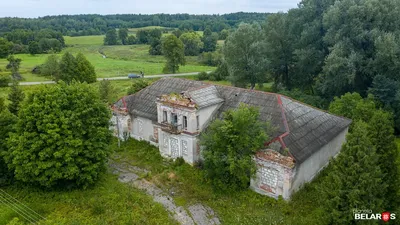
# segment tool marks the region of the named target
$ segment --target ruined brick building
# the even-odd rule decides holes
[[[182,157],[187,163],[192,164],[201,159],[201,154],[198,137],[201,132],[216,118],[222,118],[223,112],[230,109],[236,109],[241,102],[259,108],[261,121],[269,121],[275,129],[271,140],[266,140],[265,149],[261,149],[255,156],[258,170],[255,178],[251,180],[251,188],[259,193],[275,197],[281,196],[286,199],[304,183],[310,181],[322,168],[328,164],[330,158],[338,154],[344,141],[351,121],[345,118],[339,117],[301,103],[282,95],[238,88],[227,86],[214,85],[197,81],[174,78],[163,78],[135,94],[120,99],[113,107],[115,116],[113,118],[116,134],[123,138],[129,136],[139,140],[145,140],[158,147],[161,155],[170,158]]]

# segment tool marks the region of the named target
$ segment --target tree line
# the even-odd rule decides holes
[[[23,29],[35,31],[43,29],[49,29],[60,32],[64,35],[73,36],[98,35],[106,33],[110,28],[137,28],[149,26],[160,26],[199,31],[209,27],[212,31],[216,32],[236,26],[241,22],[263,21],[270,14],[266,13],[251,13],[239,12],[230,14],[216,15],[201,15],[179,14],[154,14],[150,15],[138,14],[104,15],[72,15],[50,16],[26,19],[27,18],[0,18],[0,33],[9,32],[18,29]]]
[[[7,32],[0,34],[0,58],[6,58],[10,54],[28,53],[33,54],[37,54],[55,52],[59,52],[65,47],[65,43],[64,38],[61,32],[56,31],[48,29],[33,31],[25,29],[18,29]]]

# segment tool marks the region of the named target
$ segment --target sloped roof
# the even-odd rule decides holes
[[[311,155],[338,135],[343,130],[350,125],[351,121],[348,119],[336,116],[288,98],[288,97],[277,94],[245,89],[228,86],[212,85],[203,82],[176,78],[164,78],[159,80],[137,93],[124,98],[130,113],[134,115],[141,116],[156,121],[157,115],[156,98],[164,94],[187,92],[199,106],[206,107],[209,105],[223,102],[221,107],[218,110],[217,116],[222,118],[224,112],[230,109],[237,109],[241,102],[259,108],[261,121],[269,121],[275,129],[272,137],[275,138],[281,137],[298,164],[304,161]]]
[[[199,109],[202,108],[206,108],[206,107],[220,103],[224,101],[219,95],[217,88],[213,85],[209,85],[205,87],[203,85],[199,88],[192,89],[187,91],[186,94],[190,97],[192,101],[194,101]]]

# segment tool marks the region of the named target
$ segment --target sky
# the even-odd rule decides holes
[[[30,18],[50,15],[73,14],[139,14],[172,13],[207,14],[220,14],[243,11],[244,12],[277,12],[281,11],[285,12],[291,8],[295,8],[300,0],[0,0],[0,17],[19,17]]]

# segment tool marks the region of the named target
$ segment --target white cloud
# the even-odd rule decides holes
[[[287,11],[288,9],[296,7],[299,0],[178,0],[122,0],[33,0],[0,0],[0,17],[35,17],[49,15],[72,14],[124,14],[129,13],[136,14],[140,13],[144,14],[163,13],[179,13],[202,14],[221,14],[241,11],[250,12],[270,12]]]

